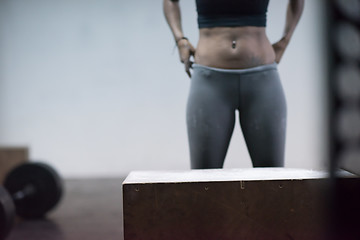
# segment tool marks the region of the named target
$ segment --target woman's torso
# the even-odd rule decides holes
[[[219,26],[201,27],[199,41],[196,49],[195,62],[202,65],[220,68],[235,69],[240,69],[249,68],[261,65],[269,64],[275,62],[275,54],[272,46],[266,35],[265,26],[247,26],[247,23],[242,22],[239,19],[239,23],[235,23],[234,26]],[[206,0],[215,6],[214,10],[202,9],[199,10],[199,4],[207,4],[204,0],[197,0],[199,16],[211,17],[218,13],[215,5],[221,3],[226,5],[227,0]],[[246,11],[256,11],[254,3],[262,1],[263,6],[265,0],[237,0],[238,5],[250,3],[252,9]],[[232,15],[237,14],[241,17],[247,13],[242,12],[236,13],[231,12]],[[233,11],[234,5],[229,8],[229,11]],[[251,21],[249,25],[254,25]],[[260,11],[264,12],[264,8]],[[223,12],[227,10],[222,9]]]

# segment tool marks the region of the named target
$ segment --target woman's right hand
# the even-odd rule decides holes
[[[188,40],[188,39],[185,38],[183,39],[178,40],[177,45],[179,52],[180,61],[183,63],[184,63],[186,73],[187,73],[190,78],[191,76],[190,68],[192,67],[193,62],[190,60],[191,56],[194,56],[195,54],[196,49],[193,46]]]
[[[275,61],[278,65],[286,49],[289,42],[289,40],[284,37],[277,42],[273,44],[272,44],[275,54]]]

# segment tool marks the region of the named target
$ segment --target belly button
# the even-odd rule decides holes
[[[235,49],[236,47],[236,41],[234,41],[236,40],[232,41],[232,48]]]

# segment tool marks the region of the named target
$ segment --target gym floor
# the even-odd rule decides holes
[[[67,180],[64,182],[65,188],[65,193],[60,203],[56,209],[49,213],[46,219],[26,221],[17,219],[17,220],[7,240],[82,240],[98,240],[102,239],[111,240],[119,240],[123,239],[122,204],[122,183],[125,178],[117,179],[97,179]]]

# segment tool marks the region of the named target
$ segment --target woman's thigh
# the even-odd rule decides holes
[[[235,121],[236,97],[236,88],[237,84],[236,79],[229,75],[201,68],[195,68],[193,73],[187,107],[187,126],[190,151],[191,164],[191,168],[195,169],[214,168],[222,168],[233,130]]]
[[[286,130],[286,121],[287,113],[285,96],[283,90],[277,70],[275,69],[248,75],[241,80],[240,123],[244,136],[254,167],[284,167],[284,157]]]

